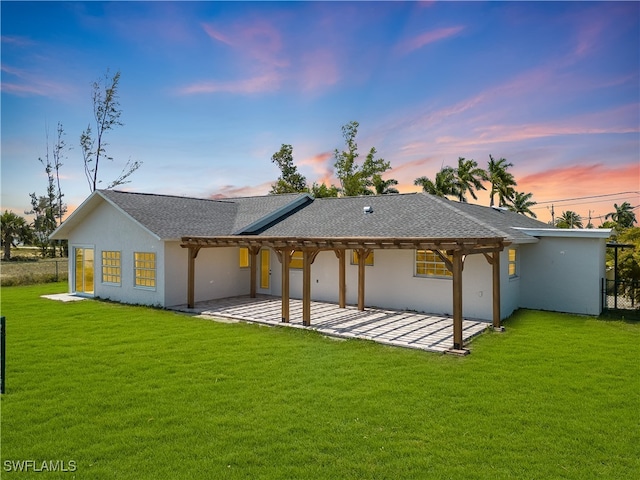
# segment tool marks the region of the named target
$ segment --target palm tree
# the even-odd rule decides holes
[[[487,181],[488,177],[487,172],[483,169],[478,167],[477,162],[472,159],[468,160],[459,156],[457,169],[455,170],[456,180],[459,189],[458,198],[460,202],[468,202],[465,193],[468,191],[475,201],[477,197],[474,190],[486,189],[482,183],[482,181]]]
[[[526,194],[521,192],[515,192],[512,203],[508,208],[510,210],[520,214],[527,215],[531,216],[533,218],[537,218],[537,216],[531,209],[532,206],[537,204],[537,202],[530,200],[533,194],[531,193]]]
[[[10,249],[14,242],[18,241],[29,241],[31,237],[31,229],[24,218],[6,210],[0,217],[1,231],[1,238],[4,249],[4,260],[10,260]]]
[[[414,185],[421,186],[424,192],[441,197],[452,196],[459,197],[460,193],[459,186],[457,185],[455,171],[453,168],[447,166],[442,168],[436,175],[434,182],[425,176],[414,179]]]
[[[576,212],[570,211],[564,211],[561,216],[556,221],[556,227],[569,229],[574,228],[583,228],[582,220],[580,216]]]
[[[631,228],[633,224],[637,222],[635,215],[631,206],[629,202],[624,202],[619,206],[614,202],[614,207],[615,211],[605,215],[605,220],[611,218],[614,223],[615,221],[617,229]]]
[[[505,206],[507,202],[511,201],[515,193],[514,188],[517,184],[512,174],[506,170],[514,165],[511,163],[507,163],[506,159],[502,158],[496,161],[490,154],[490,160],[488,164],[488,180],[491,184],[490,199],[490,206],[494,206],[494,197],[497,193],[499,202],[499,206]]]
[[[372,178],[373,187],[374,187],[376,195],[391,194],[396,194],[400,192],[393,186],[398,184],[398,180],[392,179],[384,180],[379,174],[375,174]]]

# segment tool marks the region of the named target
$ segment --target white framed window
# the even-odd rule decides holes
[[[134,285],[137,287],[150,288],[152,289],[156,287],[156,254],[153,252],[134,252]]]
[[[421,277],[429,277],[450,278],[453,276],[440,256],[431,250],[415,250],[415,275]],[[453,261],[451,254],[446,257],[451,261]]]
[[[102,283],[105,283],[117,285],[121,284],[121,251],[101,251],[102,273]]]
[[[518,276],[518,256],[516,248],[509,248],[508,253],[508,272],[510,278],[514,278]]]

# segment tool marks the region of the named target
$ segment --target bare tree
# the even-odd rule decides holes
[[[114,159],[106,153],[106,143],[104,135],[115,127],[123,125],[120,120],[121,112],[118,91],[120,72],[116,72],[111,78],[109,75],[108,69],[103,79],[93,82],[93,106],[95,125],[95,134],[90,125],[81,133],[80,140],[84,161],[85,173],[91,192],[95,191],[100,180],[98,176],[101,159],[112,160]],[[129,159],[119,176],[107,186],[108,189],[130,182],[126,179],[141,166],[142,162]]]

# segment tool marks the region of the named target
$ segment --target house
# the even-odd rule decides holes
[[[358,305],[361,309],[371,306],[453,315],[455,321],[464,317],[492,321],[495,326],[519,307],[593,315],[601,314],[601,282],[605,275],[605,249],[610,230],[570,230],[549,228],[548,224],[502,209],[456,202],[422,193],[316,199],[306,194],[295,194],[214,200],[98,189],[52,234],[52,239],[69,239],[69,289],[74,293],[129,303],[168,307],[224,297],[261,293],[282,296],[283,321],[288,321],[288,298],[302,298],[305,305],[312,300]],[[308,309],[302,311],[306,325],[311,321]]]

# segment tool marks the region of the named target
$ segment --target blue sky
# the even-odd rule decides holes
[[[71,210],[91,193],[84,175],[79,136],[92,120],[91,84],[107,71],[121,71],[120,92],[123,125],[107,134],[108,152],[115,161],[101,164],[100,177],[105,185],[115,178],[128,159],[144,162],[124,190],[205,197],[267,194],[279,172],[269,159],[284,143],[293,145],[295,163],[309,181],[335,183],[333,150],[344,148],[340,127],[353,119],[361,123],[357,141],[362,158],[373,145],[393,167],[386,177],[398,179],[401,192],[418,191],[412,180],[424,175],[432,178],[443,165],[455,165],[458,157],[473,158],[484,168],[490,155],[512,161],[519,191],[532,192],[540,205],[535,211],[546,222],[552,200],[557,213],[570,208],[586,218],[590,210],[596,225],[617,201],[640,205],[640,3],[634,2],[117,2],[1,2],[2,208],[20,213],[29,208],[29,192],[45,193],[46,177],[38,158],[46,154],[46,130],[52,144],[57,122],[63,123],[69,149],[62,170],[62,189]],[[562,202],[556,200],[622,193],[634,193]],[[489,204],[486,193],[477,202]]]

